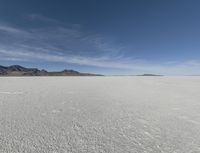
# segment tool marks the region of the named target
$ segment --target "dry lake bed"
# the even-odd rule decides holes
[[[0,77],[0,152],[3,153],[200,153],[200,77]]]

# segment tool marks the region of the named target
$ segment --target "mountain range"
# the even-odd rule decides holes
[[[102,76],[98,74],[84,73],[82,73],[74,70],[70,70],[66,69],[62,71],[48,72],[49,71],[42,69],[44,70],[40,70],[36,68],[29,68],[23,67],[19,65],[14,65],[10,66],[0,66],[0,76]]]

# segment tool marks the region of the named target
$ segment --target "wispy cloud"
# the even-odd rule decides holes
[[[0,30],[1,32],[5,32],[11,34],[25,35],[29,33],[23,30],[20,30],[20,29],[9,26],[8,25],[0,24]]]
[[[24,18],[29,20],[36,21],[49,22],[58,24],[59,22],[60,24],[62,23],[58,21],[58,20],[47,17],[40,14],[27,14],[29,15],[25,15]]]
[[[77,25],[63,26],[59,25],[53,26],[48,26],[44,28],[39,28],[25,29],[21,30],[21,29],[10,26],[5,26],[0,24],[0,31],[1,33],[1,29],[4,33],[4,37],[0,43],[1,46],[8,47],[16,48],[17,47],[20,51],[20,48],[25,46],[29,49],[33,50],[36,52],[40,52],[45,50],[49,52],[52,52],[63,53],[67,55],[90,56],[104,56],[104,54],[112,56],[118,56],[118,53],[120,49],[120,47],[114,47],[105,40],[103,40],[103,37],[99,35],[88,33],[90,32],[85,32],[80,29],[80,27],[77,28]],[[9,46],[8,44],[9,41]]]

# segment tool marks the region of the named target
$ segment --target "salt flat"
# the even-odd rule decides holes
[[[2,77],[0,80],[0,152],[5,153],[97,153],[180,153],[200,153],[200,77]]]

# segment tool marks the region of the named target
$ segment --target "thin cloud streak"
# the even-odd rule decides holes
[[[28,50],[29,48],[33,51],[38,52],[42,51],[49,52],[65,53],[66,55],[85,56],[91,56],[95,59],[95,56],[104,56],[106,53],[106,56],[118,57],[122,48],[118,47],[111,47],[114,46],[110,44],[103,40],[103,37],[95,34],[91,34],[84,32],[81,31],[77,26],[73,27],[74,25],[70,27],[57,26],[35,29],[29,29],[23,30],[15,28],[11,26],[4,26],[0,24],[0,30],[2,29],[3,31],[8,33],[10,35],[5,35],[4,38],[0,44],[1,48],[9,48],[7,47],[13,48],[17,48],[20,50],[24,48],[25,45]]]
[[[48,22],[57,24],[61,23],[60,24],[62,23],[58,21],[58,20],[50,18],[47,17],[39,14],[29,14],[25,16],[24,17],[24,18],[32,21],[37,21]]]
[[[7,43],[9,42],[9,46],[13,45],[15,45],[12,47],[28,46],[26,47],[37,48],[41,48],[48,49],[51,51],[53,47],[55,51],[60,52],[64,52],[67,54],[74,54],[74,52],[78,54],[83,54],[94,55],[99,56],[105,54],[105,53],[114,56],[119,53],[120,48],[118,47],[114,47],[105,41],[103,41],[103,37],[98,35],[85,32],[82,32],[78,27],[77,29],[77,25],[72,25],[68,27],[60,26],[47,27],[32,29],[20,30],[22,29],[15,28],[11,26],[5,26],[0,24],[0,34],[3,30],[4,34],[4,38],[2,42],[0,42],[0,45],[3,46]]]
[[[21,35],[19,34],[24,35],[30,34],[29,33],[23,30],[20,30],[20,29],[9,26],[8,25],[0,24],[0,33],[1,31],[6,32],[10,34],[16,34]]]

